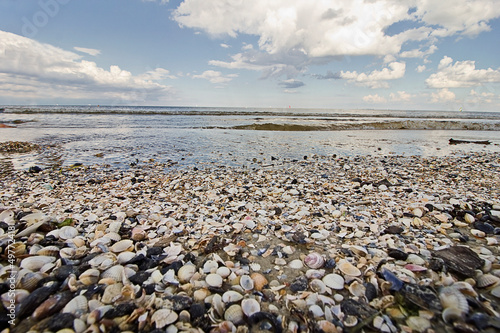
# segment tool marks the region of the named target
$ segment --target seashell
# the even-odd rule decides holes
[[[63,308],[62,313],[70,313],[78,317],[87,312],[88,308],[88,302],[86,297],[82,295],[78,295],[80,296],[77,296],[67,303],[65,307]]]
[[[348,261],[344,259],[341,259],[338,263],[337,267],[338,267],[341,272],[345,275],[356,277],[361,275],[361,271],[356,267],[353,265]]]
[[[293,269],[301,269],[303,266],[303,264],[301,260],[300,259],[296,259],[289,262],[288,266]]]
[[[497,245],[498,243],[498,239],[494,237],[486,237],[485,240],[486,238],[487,245]]]
[[[314,304],[309,307],[308,311],[312,314],[313,318],[319,318],[324,316],[325,314],[323,310],[319,305],[315,304]]]
[[[231,322],[235,325],[239,325],[244,323],[244,314],[242,309],[240,305],[238,304],[234,304],[227,308],[224,314],[224,319]]]
[[[442,314],[442,318],[446,323],[450,323],[463,320],[464,314],[460,309],[453,307],[448,307],[443,310]]]
[[[478,297],[478,295],[471,284],[465,281],[460,281],[453,283],[452,287],[455,288],[461,292],[462,294],[467,295],[474,297]]]
[[[117,256],[111,252],[107,252],[102,254],[98,255],[87,262],[93,267],[103,270],[104,270],[114,265],[117,261]]]
[[[207,260],[204,264],[202,269],[203,273],[215,273],[218,267],[219,266],[217,261],[213,260]]]
[[[169,269],[165,275],[163,276],[161,281],[165,284],[171,284],[178,285],[179,283],[179,282],[175,277],[175,270],[173,269]]]
[[[33,213],[26,215],[19,220],[24,221],[29,225],[31,225],[37,223],[41,221],[44,221],[48,219],[48,217],[44,214],[40,212],[36,213]]]
[[[250,276],[245,274],[240,277],[240,285],[245,291],[249,291],[254,289],[254,282]]]
[[[349,248],[350,251],[356,255],[364,257],[365,256],[369,253],[368,252],[366,248],[362,246],[356,245],[350,245]]]
[[[485,288],[498,285],[500,281],[500,277],[498,277],[492,274],[488,273],[487,274],[483,274],[478,277],[477,276],[476,282],[477,280],[477,287],[481,288]]]
[[[325,284],[322,280],[316,279],[314,279],[310,281],[309,285],[311,289],[312,290],[317,293],[320,294],[324,294],[327,290],[327,288]]]
[[[410,253],[407,258],[406,260],[407,262],[412,264],[419,265],[421,266],[426,264],[426,261],[421,257],[415,254],[411,253]]]
[[[101,298],[101,302],[105,304],[111,304],[115,302],[121,295],[121,291],[123,287],[123,283],[115,283],[117,284],[112,284],[107,286],[105,289],[103,294]]]
[[[23,289],[27,290],[31,292],[36,289],[37,286],[39,281],[46,277],[46,274],[44,274],[37,272],[28,272],[21,277],[20,281],[20,285],[21,289]]]
[[[315,269],[321,268],[324,265],[325,261],[323,257],[323,256],[318,253],[314,252],[311,252],[313,253],[309,253],[304,259],[304,263],[310,268]]]
[[[319,320],[316,324],[317,331],[327,333],[338,333],[338,330],[336,326],[331,322],[327,320]],[[298,330],[299,329],[295,330],[298,331]]]
[[[13,254],[16,258],[26,253],[26,244],[25,244],[21,242],[16,242],[8,246],[8,251],[5,251],[9,254]]]
[[[474,216],[470,215],[472,214],[467,213],[464,215],[464,219],[467,223],[472,224],[474,221],[475,223],[475,219]]]
[[[228,291],[226,291],[222,296],[222,301],[227,304],[232,303],[239,302],[242,298],[243,300],[243,295],[242,295],[236,291],[230,290]]]
[[[309,270],[307,270],[305,276],[309,279],[319,279],[323,278],[325,274],[325,270],[321,269],[322,270],[311,269]]]
[[[241,302],[241,308],[244,314],[248,317],[261,310],[260,303],[256,300],[252,298],[248,298],[250,299],[243,299]]]
[[[124,267],[120,265],[115,265],[102,272],[101,276],[100,274],[101,279],[105,279],[108,278],[113,280],[117,282],[119,282],[123,280],[124,272]]]
[[[408,271],[417,272],[422,272],[427,270],[427,268],[423,266],[414,264],[408,264],[404,266],[404,268],[410,270]]]
[[[4,222],[8,224],[12,224],[14,220],[14,211],[10,210],[5,210],[0,213],[0,221]]]
[[[407,318],[406,322],[409,327],[413,330],[417,332],[424,332],[428,329],[431,328],[431,323],[429,319],[422,317],[414,316],[412,316]]]
[[[109,248],[110,251],[115,253],[119,253],[127,251],[131,251],[134,249],[133,242],[132,240],[126,239],[127,240],[122,240],[117,242],[110,247]]]
[[[63,258],[67,259],[71,259],[75,256],[76,252],[76,249],[68,247],[60,249],[59,254],[60,257]]]
[[[45,256],[51,256],[56,257],[59,255],[60,249],[59,247],[55,246],[46,246],[37,251],[36,254],[40,256],[40,255]]]
[[[11,302],[15,302],[15,304],[19,304],[30,295],[30,292],[26,290],[22,289],[14,289],[9,291],[2,294],[1,297],[1,301],[5,308],[8,309]]]
[[[469,309],[469,304],[468,306],[467,298],[456,288],[452,286],[448,287],[443,287],[439,293],[439,297],[441,304],[443,308],[454,308],[458,309],[463,313],[468,313]]]
[[[214,294],[212,298],[211,304],[217,313],[218,315],[222,317],[224,315],[225,305],[223,301],[221,296],[218,294]]]
[[[83,283],[84,285],[89,286],[98,282],[99,281],[100,271],[96,269],[91,268],[82,273],[79,277],[79,281]]]
[[[494,296],[498,298],[500,298],[500,286],[497,286],[491,290],[490,293]]]
[[[250,277],[253,281],[255,290],[260,291],[268,284],[268,281],[265,276],[257,272],[255,272],[251,274]],[[241,279],[240,282],[241,284]]]
[[[353,327],[357,325],[358,321],[357,317],[352,315],[348,315],[344,320],[344,326],[349,327]]]
[[[483,238],[486,237],[486,233],[483,231],[476,229],[470,229],[470,233],[474,236],[479,238]]]
[[[35,256],[31,257],[28,257],[22,260],[19,267],[28,269],[32,271],[37,271],[39,270],[46,264],[54,262],[57,258],[50,256]]]
[[[328,274],[323,277],[322,280],[327,287],[337,290],[342,290],[344,287],[344,279],[341,275],[333,273],[332,274]]]
[[[38,321],[54,314],[58,312],[66,306],[69,301],[73,299],[73,296],[71,292],[66,291],[66,292],[59,293],[51,296],[37,307],[33,312],[32,317],[34,320]]]
[[[124,264],[125,264],[131,260],[136,256],[136,253],[128,251],[126,252],[122,252],[118,254],[117,259],[118,263],[123,265]]]
[[[349,286],[349,290],[352,295],[358,297],[364,297],[366,292],[366,287],[361,283],[357,281],[353,281]]]
[[[178,314],[174,311],[170,309],[160,309],[155,311],[151,317],[151,321],[154,322],[157,329],[160,329],[164,327],[177,321],[178,317]]]
[[[177,275],[180,282],[183,283],[189,282],[189,281],[197,271],[196,266],[192,264],[187,264],[183,266],[178,270]]]
[[[121,235],[116,232],[108,232],[102,237],[105,237],[115,242],[117,242],[121,240]]]
[[[125,284],[121,290],[121,301],[126,300],[134,300],[135,298],[136,290],[135,290],[133,285],[129,284],[126,285]],[[136,289],[140,290],[140,286]]]
[[[189,323],[191,320],[191,316],[188,310],[182,310],[179,314],[178,321],[180,322]]]
[[[212,287],[221,287],[223,283],[223,279],[220,275],[213,273],[211,273],[206,276],[205,280],[208,285]]]
[[[78,235],[78,231],[75,227],[69,226],[65,226],[59,229],[59,238],[65,240],[71,239],[76,237]]]
[[[204,288],[203,288],[195,291],[194,291],[193,295],[193,299],[198,302],[202,302],[203,301],[210,295],[210,291],[208,289]]]
[[[227,277],[231,274],[231,270],[227,267],[226,266],[222,266],[218,268],[217,267],[216,274],[217,274],[221,276],[222,278],[226,278]]]

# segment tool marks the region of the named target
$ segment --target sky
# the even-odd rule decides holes
[[[171,0],[0,0],[0,104],[144,105],[237,107],[280,107],[307,108],[437,110],[500,111],[500,4],[497,0]]]

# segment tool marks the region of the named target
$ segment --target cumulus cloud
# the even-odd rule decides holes
[[[456,96],[453,92],[450,91],[446,88],[443,88],[438,91],[439,92],[431,93],[431,102],[435,103],[442,102],[447,102],[455,100]]]
[[[365,73],[359,73],[355,71],[345,71],[347,72],[342,71],[334,75],[336,78],[349,80],[347,81],[358,85],[373,88],[386,88],[389,86],[386,80],[392,80],[402,78],[404,75],[406,66],[404,62],[392,62],[387,67],[380,70],[375,70],[367,74]]]
[[[228,44],[222,43],[219,45],[223,48],[230,48],[230,46]]]
[[[370,103],[385,103],[387,102],[386,98],[383,97],[378,95],[379,94],[375,94],[373,95],[368,95],[363,97],[363,101]]]
[[[417,66],[416,71],[420,73],[421,73],[426,70],[426,66],[424,65],[421,65]]]
[[[94,49],[79,47],[74,47],[75,50],[80,52],[88,54],[92,56],[96,56],[100,54],[102,52],[99,50]]]
[[[204,71],[201,75],[194,75],[191,77],[199,79],[205,79],[215,84],[224,83],[230,82],[232,79],[238,76],[237,74],[231,74],[224,76],[220,71],[206,70],[208,71]]]
[[[110,66],[109,70],[97,66],[95,62],[81,60],[81,55],[8,32],[0,31],[0,59],[0,95],[5,95],[23,98],[69,98],[104,99],[117,102],[154,101],[172,95],[173,91],[171,87],[155,82],[160,78],[165,78],[165,69],[157,69],[141,75],[135,75],[117,66]]]
[[[495,0],[442,0],[438,2],[425,0],[400,1],[388,0],[369,1],[357,0],[274,0],[237,1],[217,0],[185,0],[177,8],[171,17],[182,26],[205,32],[213,36],[226,36],[235,37],[241,34],[258,36],[258,46],[260,53],[257,60],[252,54],[243,53],[233,56],[233,60],[229,62],[214,60],[214,64],[227,67],[261,70],[270,66],[282,67],[293,66],[298,73],[315,61],[327,61],[336,56],[375,55],[378,56],[399,55],[404,44],[413,41],[421,42],[421,47],[401,53],[402,57],[423,57],[436,51],[435,44],[440,38],[450,36],[473,36],[490,29],[488,22],[500,16],[500,8]],[[395,34],[387,34],[388,30],[393,24],[404,21],[412,23]],[[280,75],[290,75],[290,71],[279,71]]]
[[[392,101],[410,101],[412,97],[414,97],[415,96],[404,91],[397,91],[397,93],[390,93],[390,97]]]
[[[445,56],[440,62],[438,66],[438,72],[431,75],[425,81],[428,87],[433,88],[453,88],[477,86],[486,83],[500,82],[500,69],[494,69],[490,68],[486,69],[476,69],[475,62],[470,60],[462,61],[456,61],[453,65],[453,59],[447,56]]]

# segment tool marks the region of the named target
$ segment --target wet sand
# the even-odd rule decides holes
[[[15,303],[13,332],[71,329],[75,331],[187,331],[242,332],[251,329],[298,332],[313,331],[336,332],[401,332],[446,331],[493,332],[499,329],[500,266],[498,246],[500,230],[500,158],[497,154],[470,153],[438,157],[400,156],[307,156],[301,161],[266,161],[253,168],[222,167],[171,169],[160,163],[142,162],[126,170],[103,166],[74,166],[51,170],[14,171],[0,180],[0,222],[3,232],[2,300],[8,315],[10,303]],[[12,276],[7,258],[10,253],[15,257]],[[8,279],[15,278],[16,292],[10,293]],[[49,306],[55,297],[59,300],[56,308]]]

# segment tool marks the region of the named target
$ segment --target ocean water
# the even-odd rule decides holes
[[[16,127],[12,128],[0,128],[0,141],[28,141],[52,148],[27,154],[0,155],[1,167],[24,169],[34,165],[49,167],[76,164],[108,164],[125,169],[132,163],[152,160],[177,166],[246,166],[284,163],[313,155],[406,155],[439,156],[477,151],[492,153],[500,153],[500,112],[467,112],[380,110],[297,109],[289,108],[235,108],[108,106],[0,106],[4,111],[0,113],[0,123]],[[490,141],[490,145],[474,144],[449,145],[450,137],[457,140]]]

